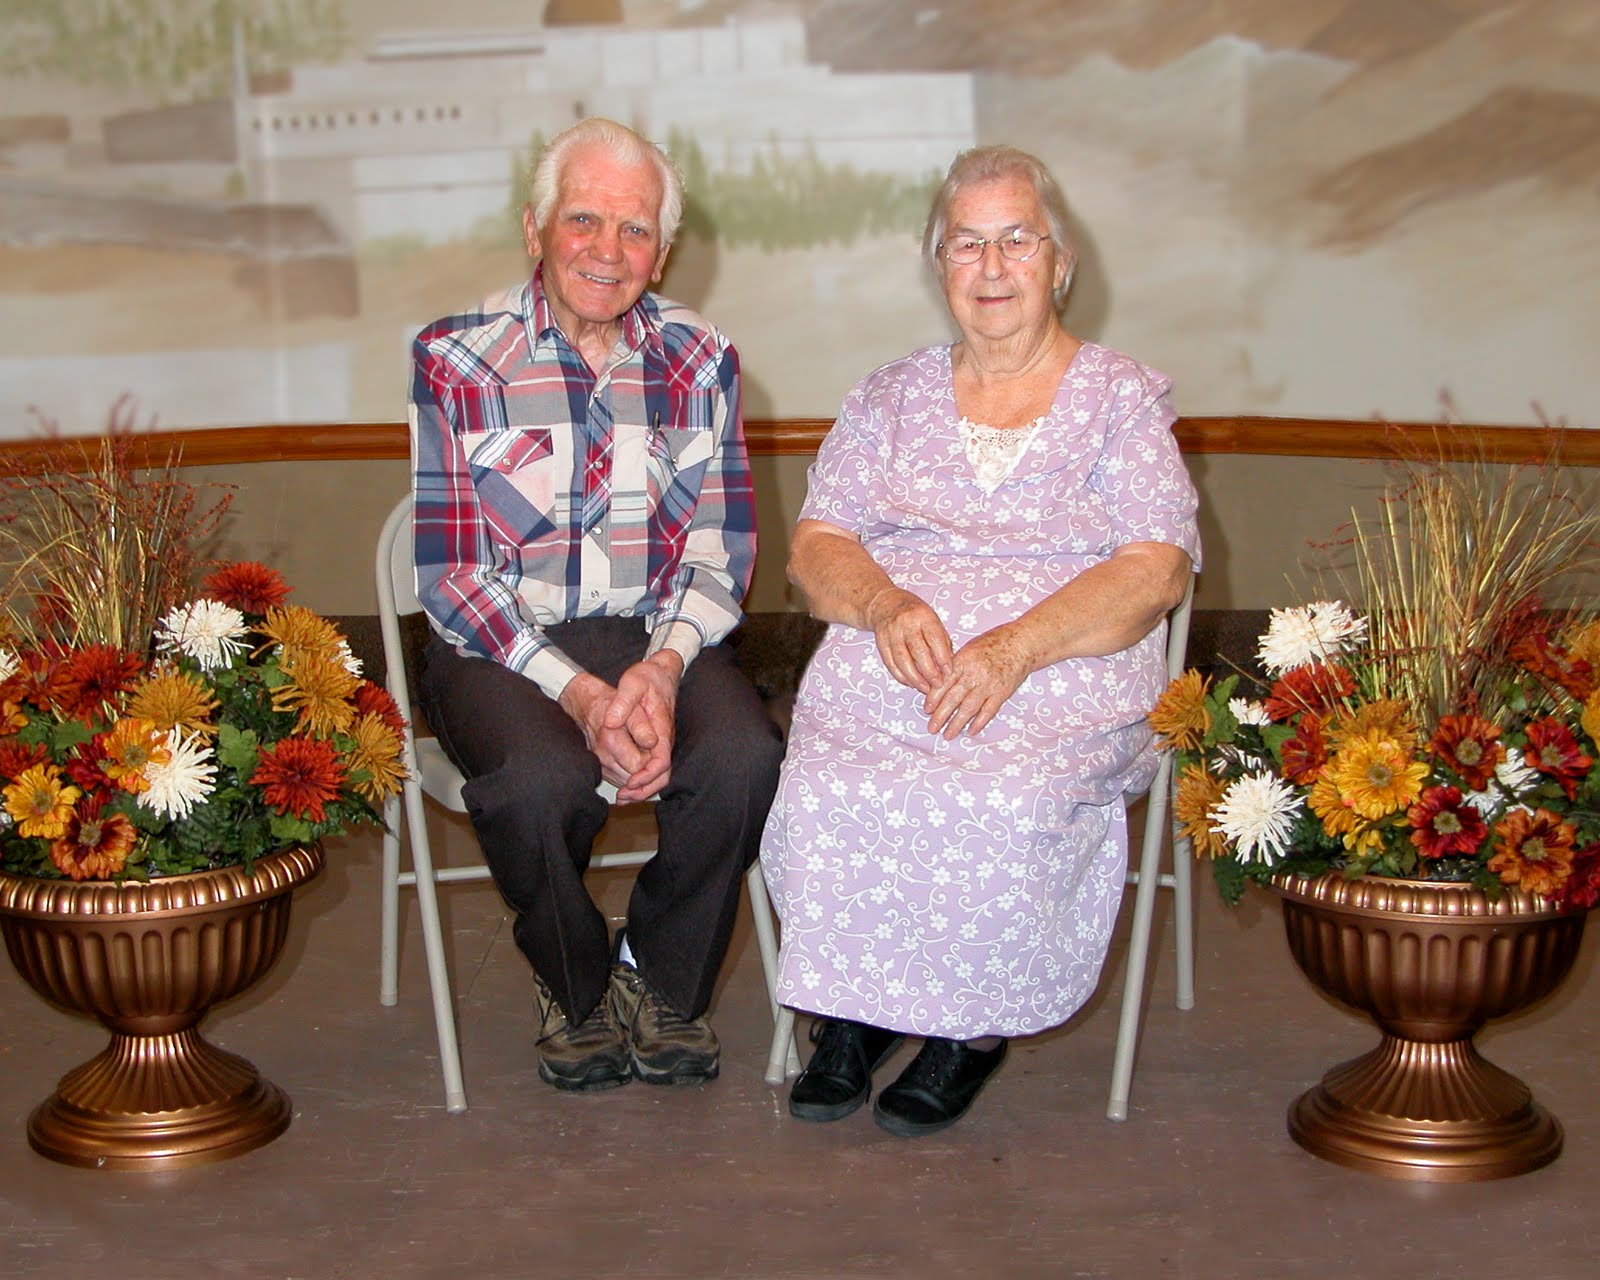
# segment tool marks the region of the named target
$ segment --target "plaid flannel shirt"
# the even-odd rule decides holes
[[[671,648],[689,665],[704,645],[716,643],[738,623],[753,568],[756,539],[753,497],[741,417],[738,354],[720,333],[688,308],[647,293],[623,316],[620,339],[597,377],[557,327],[537,270],[531,281],[485,301],[477,311],[445,318],[423,329],[414,342],[410,412],[417,594],[435,630],[464,654],[488,657],[533,679],[554,698],[581,669],[546,638],[545,626],[586,616],[644,616],[650,635],[648,654]]]

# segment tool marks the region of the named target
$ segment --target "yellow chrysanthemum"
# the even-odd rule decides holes
[[[1429,767],[1405,749],[1398,739],[1381,732],[1373,731],[1349,739],[1327,765],[1327,772],[1336,785],[1342,798],[1359,817],[1377,820],[1408,807],[1419,795]]]
[[[1215,858],[1227,852],[1227,841],[1212,826],[1209,815],[1223,795],[1224,787],[1221,781],[1208,773],[1203,766],[1191,765],[1182,770],[1173,804],[1174,817],[1181,825],[1183,835],[1189,840],[1194,855]]]
[[[1593,741],[1600,744],[1600,690],[1598,690],[1585,701],[1581,715],[1580,722],[1583,729]]]
[[[298,712],[298,730],[323,739],[348,729],[355,719],[355,709],[351,700],[360,680],[336,658],[302,653],[283,662],[282,668],[289,681],[272,692],[272,704],[275,710]]]
[[[282,646],[282,662],[285,666],[311,656],[334,661],[341,653],[341,636],[334,626],[316,613],[301,606],[268,609],[258,631],[270,641]]]
[[[1307,798],[1308,805],[1320,820],[1324,830],[1330,836],[1338,837],[1353,831],[1357,825],[1356,816],[1343,799],[1336,784],[1325,771],[1314,783]]]
[[[1210,682],[1197,670],[1190,669],[1172,681],[1159,698],[1148,719],[1151,728],[1160,737],[1161,745],[1184,751],[1193,750],[1199,746],[1210,728],[1210,715],[1203,704]]]
[[[16,825],[17,834],[26,837],[37,837],[54,840],[65,835],[76,802],[82,794],[80,788],[66,784],[60,771],[54,764],[42,763],[28,769],[2,792],[6,810]]]
[[[1416,751],[1419,735],[1404,703],[1391,699],[1377,699],[1352,709],[1340,709],[1326,726],[1325,735],[1331,750],[1337,750],[1354,739],[1367,736],[1382,736],[1392,739],[1403,753],[1411,756]]]
[[[164,735],[151,721],[137,718],[125,718],[117,722],[103,738],[104,759],[99,764],[103,773],[123,790],[138,795],[149,787],[146,769],[151,763],[164,765],[170,762],[171,755],[163,740]]]
[[[1352,831],[1344,833],[1343,842],[1350,855],[1358,857],[1367,852],[1381,852],[1383,844],[1382,830],[1378,826],[1364,823],[1357,823]]]
[[[190,734],[215,734],[217,730],[210,718],[219,705],[199,676],[173,669],[163,669],[137,683],[130,696],[127,709],[131,717],[148,721],[162,731],[178,728]]]
[[[362,771],[370,775],[368,780],[355,783],[356,790],[376,805],[398,792],[407,773],[401,762],[401,744],[399,736],[376,714],[366,714],[357,718],[351,732],[356,744],[347,759],[350,772]]]

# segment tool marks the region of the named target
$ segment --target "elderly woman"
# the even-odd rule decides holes
[[[1169,379],[1121,353],[1071,336],[1057,319],[1075,263],[1061,190],[1038,159],[1009,147],[985,147],[958,155],[932,206],[923,247],[961,336],[954,344],[925,347],[868,375],[849,395],[818,455],[793,543],[788,571],[828,630],[799,691],[789,749],[762,843],[763,870],[782,918],[781,1002],[818,1015],[815,1052],[790,1093],[790,1113],[812,1122],[841,1119],[870,1097],[873,1071],[910,1035],[923,1045],[874,1106],[879,1125],[904,1137],[932,1133],[957,1121],[1004,1058],[1008,1039],[1062,1024],[1095,988],[1124,885],[1127,850],[1124,796],[1147,789],[1155,768],[1146,715],[1165,683],[1165,621],[1199,564],[1195,495],[1170,431]]]

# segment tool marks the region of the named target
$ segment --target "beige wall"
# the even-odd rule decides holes
[[[1205,562],[1196,599],[1202,609],[1258,609],[1292,602],[1302,597],[1290,580],[1312,553],[1312,543],[1330,540],[1356,507],[1369,514],[1387,474],[1381,464],[1354,460],[1206,454],[1187,457],[1200,496]],[[194,468],[190,478],[236,484],[233,506],[218,549],[221,556],[260,559],[279,568],[294,588],[297,602],[334,615],[373,613],[372,548],[383,518],[410,482],[404,461],[365,462],[273,463]],[[804,496],[807,457],[762,457],[754,460],[761,548],[750,606],[753,610],[801,609],[804,602],[784,580],[784,547]],[[1571,469],[1567,475],[1583,503],[1600,503],[1600,469]]]

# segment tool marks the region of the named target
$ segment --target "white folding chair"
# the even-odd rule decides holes
[[[1171,874],[1159,873],[1172,769],[1170,754],[1164,753],[1149,795],[1139,870],[1129,870],[1128,883],[1137,885],[1134,922],[1108,1118],[1125,1119],[1132,1071],[1156,886],[1174,888],[1178,961],[1178,1008],[1193,1008],[1193,931],[1188,848],[1174,827],[1174,868]],[[793,1033],[794,1011],[784,1006],[778,1016],[765,1077],[768,1084],[779,1085],[796,1070]],[[1170,614],[1167,660],[1170,677],[1181,674],[1187,646],[1193,590],[1192,578],[1183,600]]]
[[[413,715],[400,618],[421,612],[415,589],[412,526],[413,499],[407,494],[391,511],[378,538],[375,573],[387,689],[408,719],[404,737],[404,758],[410,774],[399,795],[385,802],[381,897],[380,1003],[391,1006],[397,1003],[399,888],[408,886],[416,888],[448,1112],[462,1112],[467,1106],[457,1038],[454,1005],[437,902],[436,884],[489,879],[487,865],[435,868],[427,832],[425,796],[456,814],[467,812],[461,794],[463,779],[434,737],[416,738],[408,718]],[[775,1020],[780,1010],[776,1003],[777,945],[770,904],[757,862],[748,870],[746,881],[770,1005]],[[654,856],[654,849],[596,854],[590,868],[638,867]],[[412,871],[400,870],[401,817],[411,854]],[[615,788],[602,782],[598,792],[614,803]],[[791,1037],[789,1055],[799,1064]]]
[[[1133,917],[1107,1116],[1112,1121],[1126,1120],[1141,1016],[1156,888],[1173,888],[1176,962],[1176,1006],[1184,1011],[1194,1007],[1194,945],[1190,847],[1177,822],[1167,822],[1173,785],[1173,755],[1164,751],[1148,796],[1139,866],[1128,871],[1127,882],[1136,886]],[[1170,614],[1167,659],[1169,680],[1182,674],[1186,654],[1194,586],[1192,574],[1183,602]],[[1162,852],[1170,833],[1173,854],[1171,873],[1161,872]]]

